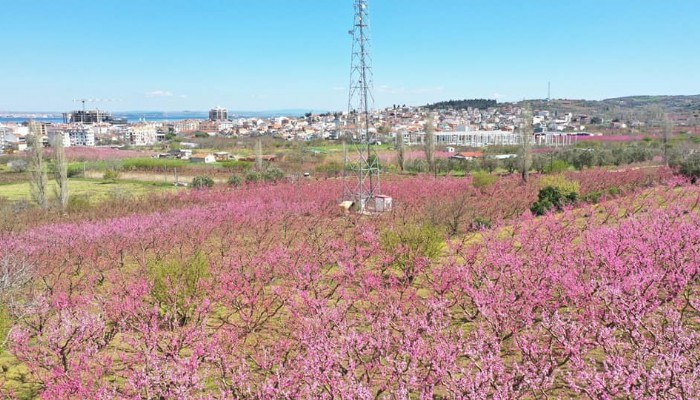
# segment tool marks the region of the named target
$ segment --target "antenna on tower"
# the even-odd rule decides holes
[[[354,0],[354,17],[353,28],[349,33],[353,36],[349,93],[347,127],[343,141],[353,143],[354,151],[347,151],[344,160],[344,186],[343,201],[354,205],[359,212],[377,212],[386,211],[391,208],[391,197],[380,195],[379,159],[373,147],[377,142],[376,130],[370,129],[371,119],[371,110],[373,105],[372,84],[372,72],[370,51],[369,20],[369,11],[366,0]]]

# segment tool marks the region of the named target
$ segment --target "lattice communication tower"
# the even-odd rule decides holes
[[[379,159],[373,147],[377,142],[376,131],[370,128],[372,116],[371,112],[373,105],[372,84],[372,72],[370,52],[369,12],[367,0],[354,0],[354,21],[353,28],[349,33],[353,36],[347,124],[344,139],[346,144],[343,200],[353,202],[359,211],[384,211],[386,207],[382,203],[387,196],[380,196]]]

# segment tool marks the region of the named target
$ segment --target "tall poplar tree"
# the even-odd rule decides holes
[[[405,166],[405,145],[403,135],[402,133],[397,133],[396,139],[397,157],[397,161],[400,171],[404,172]]]
[[[27,138],[27,142],[29,149],[29,166],[31,179],[30,183],[32,199],[41,207],[45,209],[48,208],[47,190],[48,183],[48,179],[46,170],[46,166],[43,159],[43,144],[37,132],[31,132]]]
[[[518,166],[520,171],[521,177],[524,182],[527,182],[529,178],[529,170],[532,164],[531,144],[532,138],[532,116],[530,110],[529,104],[526,103],[521,111],[520,124],[521,145],[518,156],[519,164]]]
[[[58,185],[57,195],[61,211],[65,211],[68,201],[69,196],[68,191],[67,160],[66,162],[64,143],[64,137],[65,133],[60,132],[55,136],[54,145],[55,179]]]
[[[424,150],[426,158],[430,172],[436,173],[435,168],[434,151],[435,153],[435,140],[433,123],[433,119],[431,117],[426,121],[424,130],[425,132],[425,137]]]

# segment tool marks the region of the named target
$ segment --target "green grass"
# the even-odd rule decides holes
[[[2,374],[0,381],[0,397],[4,391],[14,392],[18,399],[29,399],[36,398],[38,387],[36,383],[31,382],[31,378],[29,373],[29,369],[9,353],[0,349],[0,374]]]
[[[177,189],[170,184],[133,181],[110,181],[83,179],[69,179],[69,195],[73,197],[88,197],[94,201],[98,201],[106,199],[116,194],[127,193],[134,196],[139,196],[158,191],[174,191]],[[28,182],[18,183],[0,185],[0,197],[10,201],[31,201],[30,186]],[[49,181],[49,196],[52,197],[54,192],[57,188],[55,181]]]
[[[316,151],[323,154],[339,152],[343,152],[343,145],[341,141],[329,141],[325,142],[314,142],[311,144],[304,144],[302,148],[306,151]],[[378,152],[390,150],[394,150],[394,144],[390,143],[382,142],[382,145],[373,145],[372,148]],[[347,148],[349,152],[355,151],[356,144],[348,144]],[[365,149],[367,145],[361,145],[362,148]],[[294,150],[298,151],[298,149],[289,149]]]
[[[189,161],[174,159],[165,159],[143,158],[130,158],[122,161],[122,168],[125,170],[142,170],[170,168],[175,168],[180,167],[180,168],[191,165]]]

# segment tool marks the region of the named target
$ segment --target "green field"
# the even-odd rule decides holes
[[[149,193],[169,191],[174,191],[177,189],[171,185],[160,183],[154,183],[134,181],[112,181],[81,179],[69,179],[69,195],[72,197],[79,197],[88,198],[92,201],[98,201],[117,196],[139,196]],[[0,198],[11,201],[31,201],[30,186],[28,182],[23,183],[17,183],[0,185]],[[52,197],[57,189],[57,183],[53,180],[49,182],[49,196]]]

